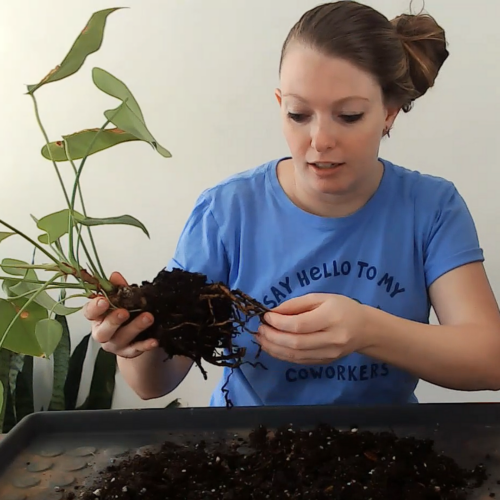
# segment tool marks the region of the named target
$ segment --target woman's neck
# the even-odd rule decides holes
[[[285,193],[294,204],[306,212],[323,217],[336,217],[334,218],[346,217],[354,213],[363,207],[370,199],[379,187],[384,171],[384,167],[382,163],[377,160],[377,165],[372,169],[373,175],[364,179],[358,184],[354,190],[339,194],[322,193],[308,189],[303,183],[297,182],[297,173],[292,160],[288,159],[278,163],[277,173],[279,181]]]

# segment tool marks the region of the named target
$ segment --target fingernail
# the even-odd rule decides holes
[[[104,308],[106,304],[106,300],[101,298],[102,299],[99,299],[97,304],[98,308],[102,309],[103,308]]]
[[[158,342],[156,341],[152,341],[150,345],[152,349],[153,348],[158,347]]]
[[[126,314],[122,312],[118,313],[118,317],[117,315],[119,321],[121,321],[125,320],[126,316]]]
[[[143,318],[143,324],[148,325],[152,322],[150,318],[146,316],[144,317]]]

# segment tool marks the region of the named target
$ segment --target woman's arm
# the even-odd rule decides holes
[[[432,284],[428,291],[440,325],[428,325],[406,320],[386,313],[380,310],[364,306],[365,328],[364,336],[368,344],[360,352],[404,369],[431,383],[449,388],[461,390],[500,390],[500,314],[498,306],[488,281],[482,263],[477,262],[460,267],[443,275]]]
[[[276,358],[302,364],[325,364],[356,351],[396,366],[436,385],[459,390],[500,390],[500,315],[497,304],[486,277],[482,263],[471,263],[444,274],[431,285],[430,292],[431,300],[441,325],[423,324],[398,317],[340,295],[324,294],[311,294],[286,301],[264,317],[265,323],[260,327],[258,339],[263,349]]]

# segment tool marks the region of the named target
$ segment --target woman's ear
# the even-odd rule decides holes
[[[275,91],[275,96],[280,106],[281,106],[282,102],[282,96],[281,91],[278,87]]]
[[[392,129],[394,123],[399,113],[400,109],[399,107],[388,107],[386,110],[385,126],[385,130],[389,130]]]

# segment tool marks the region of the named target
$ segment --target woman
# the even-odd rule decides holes
[[[268,370],[245,365],[234,371],[227,386],[233,405],[260,405],[416,402],[414,391],[419,379],[462,391],[500,388],[500,314],[483,267],[483,255],[470,212],[451,181],[408,170],[378,156],[380,141],[387,135],[400,111],[406,112],[433,84],[448,55],[444,31],[427,15],[403,15],[391,21],[368,6],[346,0],[321,5],[305,13],[291,31],[284,44],[280,64],[280,87],[276,94],[291,155],[235,175],[201,194],[184,229],[169,268],[177,267],[206,274],[211,279],[242,290],[273,310],[265,318],[268,325],[248,325],[259,329],[257,340],[263,350],[260,360]],[[170,392],[181,382],[193,364],[180,356],[166,362],[154,340],[132,344],[134,337],[154,320],[148,313],[121,328],[128,315],[124,310],[107,314],[107,302],[90,301],[85,314],[93,323],[93,336],[106,349],[117,354],[120,371],[141,398],[155,398]],[[247,347],[247,359],[252,360],[257,348],[251,335],[242,335],[237,344]],[[211,398],[211,406],[226,404],[221,388],[227,379],[227,370]],[[429,325],[430,306],[435,309],[440,325]],[[114,274],[115,283],[123,283],[122,276]]]

